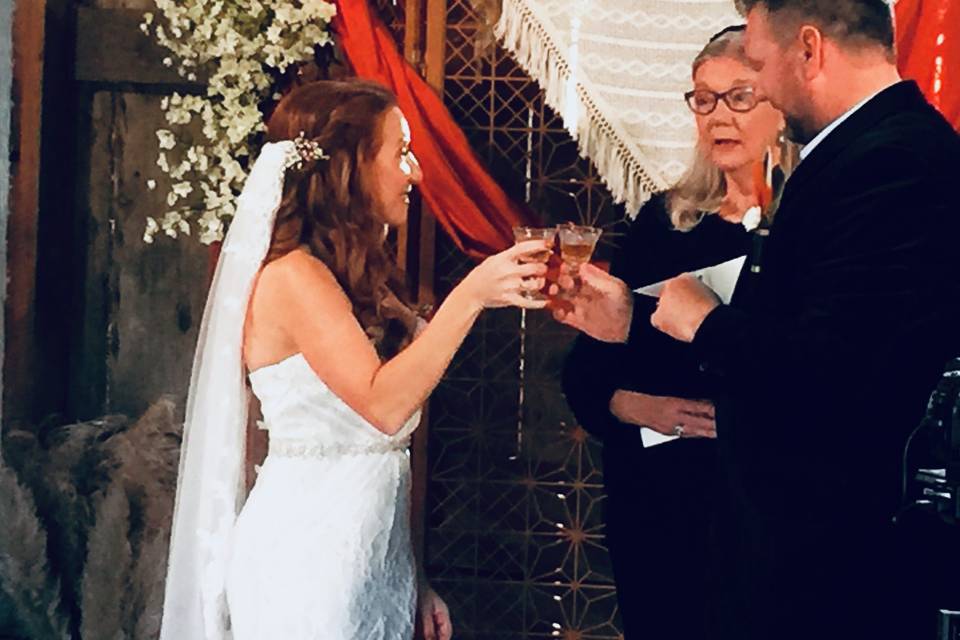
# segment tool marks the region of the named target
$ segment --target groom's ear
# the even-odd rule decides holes
[[[810,81],[814,79],[822,72],[824,63],[824,48],[826,44],[822,31],[817,27],[809,24],[801,26],[798,36],[800,50],[802,75],[805,80]]]

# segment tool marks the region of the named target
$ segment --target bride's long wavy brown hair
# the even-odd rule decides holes
[[[394,95],[380,85],[358,80],[344,81],[319,81],[298,87],[280,101],[269,120],[267,136],[269,141],[293,140],[301,134],[319,144],[329,158],[303,163],[302,167],[288,169],[284,189],[266,262],[270,262],[302,246],[306,247],[332,271],[353,305],[354,313],[382,356],[391,357],[408,342],[414,330],[413,315],[409,308],[408,296],[391,248],[385,238],[384,219],[376,209],[371,195],[369,166],[380,148],[382,123],[388,110],[397,105]]]

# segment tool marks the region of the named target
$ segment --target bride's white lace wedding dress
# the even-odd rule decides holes
[[[235,525],[227,571],[226,591],[234,640],[412,640],[416,598],[416,574],[410,536],[410,468],[407,447],[410,435],[419,422],[419,414],[413,416],[398,434],[390,437],[375,428],[341,400],[316,375],[301,353],[251,373],[249,379],[259,400],[269,434],[269,452]]]

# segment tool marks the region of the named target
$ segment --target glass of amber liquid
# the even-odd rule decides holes
[[[576,271],[580,265],[590,262],[597,243],[602,233],[601,229],[590,226],[571,225],[559,226],[558,231],[560,242],[560,249],[562,260],[572,271]],[[580,282],[579,277],[574,275],[574,291],[579,290]]]
[[[553,246],[557,232],[555,227],[546,228],[521,226],[513,228],[515,243],[519,243],[532,240],[543,240],[547,246],[542,250],[524,257],[525,262],[532,262],[547,263],[553,252]],[[528,299],[537,300],[543,300],[547,297],[540,291],[523,291],[521,295]]]

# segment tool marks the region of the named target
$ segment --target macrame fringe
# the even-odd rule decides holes
[[[563,117],[565,126],[577,143],[582,157],[589,157],[617,203],[625,203],[627,212],[632,218],[655,191],[663,190],[667,186],[654,177],[655,172],[645,169],[618,137],[613,128],[596,107],[581,85],[571,86],[571,72],[569,64],[524,0],[503,0],[502,12],[495,28],[496,35],[518,63],[544,91],[546,103]]]

